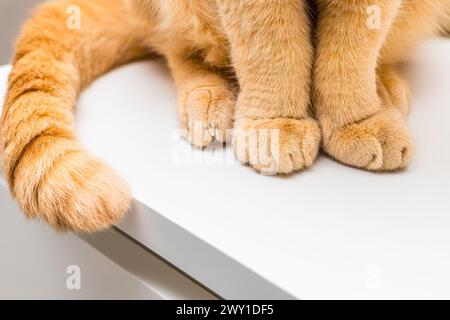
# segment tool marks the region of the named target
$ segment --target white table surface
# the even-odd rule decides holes
[[[375,174],[346,167],[322,156],[314,167],[306,172],[287,178],[261,176],[248,168],[229,161],[232,151],[202,153],[177,138],[176,101],[174,87],[166,68],[159,62],[140,62],[119,69],[100,79],[82,95],[78,110],[78,130],[82,142],[123,174],[132,188],[136,202],[132,211],[119,226],[125,232],[224,298],[446,298],[450,298],[450,63],[450,41],[436,39],[420,50],[414,64],[406,70],[414,95],[414,105],[410,123],[417,143],[417,153],[409,169],[405,172],[393,174]],[[0,88],[3,95],[8,67],[0,69]]]

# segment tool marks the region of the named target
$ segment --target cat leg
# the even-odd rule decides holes
[[[191,57],[187,57],[177,54],[168,54],[167,57],[171,71],[176,83],[178,94],[178,105],[180,124],[182,128],[186,130],[189,142],[198,147],[204,147],[215,141],[226,142],[227,136],[227,130],[232,128],[236,99],[231,83],[221,75],[211,69],[201,61]]]
[[[241,162],[250,164],[255,169],[267,174],[286,174],[306,168],[312,165],[318,153],[321,135],[317,121],[312,118],[309,108],[310,100],[311,69],[313,54],[310,23],[305,2],[296,0],[276,1],[251,0],[247,1],[231,0],[217,0],[225,31],[229,38],[232,60],[239,82],[241,91],[239,95],[235,113],[234,142],[235,154]]]
[[[122,0],[60,0],[44,3],[26,24],[18,40],[6,98],[0,125],[0,147],[4,173],[12,193],[27,217],[41,219],[60,231],[95,231],[106,228],[120,219],[130,206],[131,198],[127,186],[115,171],[83,149],[76,138],[74,119],[76,100],[80,90],[101,74],[121,63],[146,55],[147,51],[143,45],[147,26],[141,26],[138,18],[131,14]]]
[[[401,4],[400,0],[359,0],[351,1],[317,0],[319,9],[317,55],[314,70],[314,96],[316,112],[323,129],[323,146],[326,152],[336,159],[349,165],[370,170],[392,170],[405,168],[410,161],[414,149],[410,133],[399,108],[385,108],[378,94],[376,69],[380,51]],[[369,23],[369,8],[379,10],[381,25],[373,27]]]
[[[377,71],[378,81],[377,83],[379,96],[380,96],[382,105],[386,108],[398,108],[404,118],[407,118],[411,110],[412,100],[411,92],[408,84],[405,79],[404,80],[394,65],[385,65],[379,67]]]
[[[408,85],[397,69],[397,65],[407,62],[419,44],[428,38],[439,34],[441,30],[442,21],[450,21],[450,2],[446,0],[426,0],[420,1],[404,0],[383,44],[379,58],[377,71],[380,96],[385,106],[390,104],[400,109],[401,113],[405,117],[409,114],[411,107],[411,93]],[[384,90],[388,97],[382,94]]]

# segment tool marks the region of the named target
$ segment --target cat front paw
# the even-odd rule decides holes
[[[318,123],[312,119],[297,120],[295,119],[278,118],[274,119],[261,119],[257,120],[247,119],[236,120],[233,139],[233,145],[235,154],[238,160],[244,164],[248,164],[261,173],[270,175],[281,174],[289,174],[293,172],[308,168],[313,164],[318,154],[321,138],[321,132]]]
[[[414,151],[414,146],[411,135],[399,109],[391,108],[382,111],[358,123],[354,123],[330,131],[324,128],[324,148],[326,152],[339,161],[348,165],[373,171],[390,171],[406,168],[410,162]]]
[[[232,128],[235,105],[236,101],[235,96],[226,86],[201,86],[187,91],[180,107],[181,121],[181,125],[186,131],[186,137],[191,144],[201,148],[207,146],[215,141],[226,142],[227,134],[227,130]]]

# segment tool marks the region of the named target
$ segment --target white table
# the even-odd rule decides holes
[[[136,200],[133,210],[118,227],[124,232],[224,298],[446,298],[450,298],[450,63],[450,41],[439,40],[427,43],[407,72],[414,94],[414,105],[410,123],[416,139],[417,153],[409,169],[405,172],[393,174],[375,174],[346,167],[322,156],[311,170],[288,178],[262,176],[243,166],[230,162],[232,150],[227,150],[224,161],[223,153],[193,150],[186,142],[177,139],[176,101],[174,87],[166,68],[159,62],[142,62],[123,67],[100,79],[82,95],[78,111],[78,130],[82,142],[123,174],[131,186]],[[4,82],[8,67],[0,70]]]

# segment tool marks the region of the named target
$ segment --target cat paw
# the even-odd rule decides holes
[[[273,175],[278,174],[287,174],[310,167],[314,162],[318,154],[321,138],[321,132],[318,123],[314,120],[310,119],[300,120],[281,118],[274,119],[263,119],[257,120],[243,119],[236,121],[233,140],[235,156],[241,163],[248,164],[261,173]]]
[[[128,210],[131,202],[131,198],[127,187],[117,173],[83,150],[74,150],[64,153],[59,157],[52,160],[49,156],[58,152],[55,144],[47,159],[42,154],[40,158],[23,158],[17,168],[12,187],[13,192],[21,207],[29,218],[38,218],[46,222],[58,231],[93,232],[105,229],[118,222]]]
[[[186,137],[190,143],[197,147],[205,147],[215,141],[226,142],[227,136],[227,130],[232,129],[234,110],[236,101],[235,96],[228,88],[220,86],[203,86],[188,91],[181,107],[181,125],[186,131]]]
[[[341,128],[336,129],[329,132],[324,128],[325,135],[324,144],[324,148],[326,152],[339,161],[352,166],[374,171],[389,171],[406,168],[410,162],[414,151],[414,147],[410,133],[402,116],[399,110],[391,108],[380,112],[361,122],[350,124]]]

